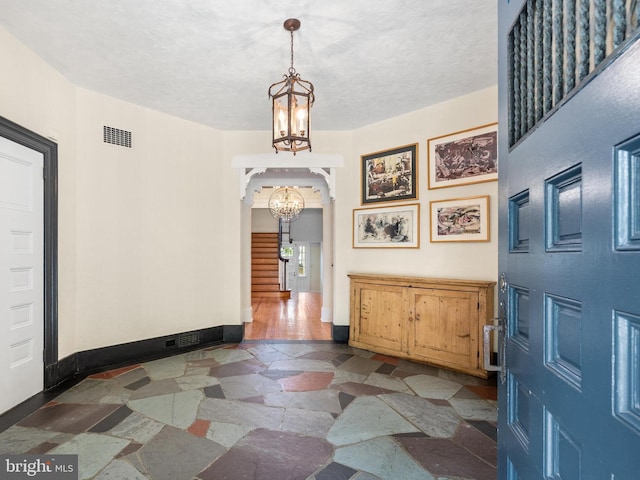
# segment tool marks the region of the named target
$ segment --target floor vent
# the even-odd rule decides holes
[[[131,148],[131,139],[132,135],[130,131],[104,126],[103,133],[103,139],[104,143],[107,143],[120,146]]]
[[[178,337],[178,348],[181,348],[199,344],[200,342],[200,335],[198,332],[196,332],[183,334]]]

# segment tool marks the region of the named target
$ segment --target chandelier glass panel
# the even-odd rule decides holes
[[[313,83],[302,79],[293,66],[293,32],[300,28],[300,21],[296,19],[289,19],[284,22],[284,28],[290,32],[291,38],[291,65],[283,80],[273,84],[269,88],[268,93],[272,101],[272,144],[276,152],[283,151],[296,152],[306,150],[311,150],[310,135],[310,109],[315,101]]]

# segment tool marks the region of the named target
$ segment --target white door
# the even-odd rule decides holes
[[[0,136],[0,392],[0,414],[43,390],[44,284],[43,167],[43,155]]]
[[[309,253],[310,247],[308,242],[294,242],[294,257],[292,261],[293,265],[291,267],[295,274],[295,279],[296,287],[291,289],[300,292],[310,292],[310,279],[309,275],[310,271]]]

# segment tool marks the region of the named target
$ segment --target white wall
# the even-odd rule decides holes
[[[59,288],[58,292],[59,330],[59,353],[60,359],[75,351],[76,334],[75,329],[76,320],[75,311],[75,268],[76,230],[75,207],[77,203],[75,175],[76,165],[75,125],[76,121],[75,88],[59,73],[52,68],[31,51],[0,27],[0,63],[2,70],[0,77],[0,115],[44,137],[51,138],[58,143],[59,194],[58,198],[59,214],[58,218],[59,228]]]
[[[210,326],[241,324],[250,306],[250,207],[239,199],[239,174],[230,166],[233,155],[271,152],[269,132],[222,132],[75,87],[0,27],[0,61],[4,67],[0,80],[0,115],[46,137],[54,137],[59,146],[59,353],[60,359],[77,351]],[[313,132],[313,153],[342,154],[346,165],[337,170],[336,201],[323,209],[323,269],[334,271],[323,285],[323,316],[339,325],[349,324],[349,272],[387,273],[496,280],[497,274],[497,186],[496,182],[429,191],[426,182],[426,138],[494,122],[497,117],[497,88],[492,88],[350,132]],[[414,250],[352,249],[352,210],[360,206],[360,155],[415,142],[419,142],[419,201],[421,205],[421,248]],[[460,244],[429,244],[428,200],[454,198],[481,194],[491,194],[492,240],[488,243]],[[133,131],[133,149],[102,144],[102,125]],[[264,115],[270,115],[267,101]]]
[[[349,321],[349,284],[348,273],[372,273],[472,279],[493,280],[497,279],[497,182],[493,182],[433,190],[427,189],[427,139],[482,125],[497,122],[497,86],[356,130],[354,134],[353,150],[349,161],[338,175],[335,211],[335,269],[334,324],[347,325]],[[418,193],[421,212],[420,225],[420,249],[352,249],[352,213],[354,208],[360,208],[360,155],[418,142]],[[435,200],[466,197],[476,195],[490,195],[491,241],[486,243],[443,243],[433,244],[429,242],[429,202]]]

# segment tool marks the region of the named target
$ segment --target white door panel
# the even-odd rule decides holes
[[[0,390],[4,393],[0,397],[0,414],[43,390],[43,309],[44,285],[43,268],[44,264],[43,225],[43,155],[26,147],[0,137],[0,337]]]

